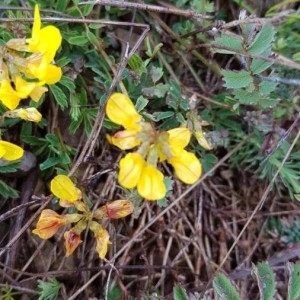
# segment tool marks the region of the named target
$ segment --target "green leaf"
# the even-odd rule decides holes
[[[173,288],[173,294],[174,300],[189,300],[189,298],[187,294],[185,289],[182,287],[178,285]]]
[[[20,166],[21,164],[21,160],[11,162],[0,159],[0,173],[9,173],[16,172]]]
[[[138,71],[144,66],[143,61],[139,55],[134,53],[130,58],[128,61],[128,64],[130,68],[134,71]]]
[[[294,194],[295,199],[298,201],[300,201],[300,194]]]
[[[298,62],[300,62],[300,52],[296,52],[298,53],[293,54],[292,58],[294,58],[292,59]]]
[[[243,43],[243,41],[241,37],[237,36],[233,36],[225,34],[223,34],[220,36],[215,38],[215,43],[212,43],[222,47],[223,45],[223,47],[232,49],[233,50],[229,50],[213,48],[214,49],[213,51],[217,53],[228,54],[235,54],[237,50],[239,52],[244,50],[242,45]]]
[[[142,93],[147,97],[152,98],[156,97],[160,98],[164,97],[166,93],[169,89],[169,85],[168,84],[164,84],[160,83],[152,87],[142,89]]]
[[[54,98],[57,103],[61,108],[62,110],[68,106],[67,98],[65,94],[64,93],[61,88],[60,88],[56,85],[49,85],[49,88],[54,97]]]
[[[59,157],[49,157],[49,158],[44,161],[44,162],[39,165],[40,169],[41,171],[42,169],[42,171],[52,167],[60,163],[61,162]]]
[[[53,134],[49,134],[51,133],[47,134],[46,134],[45,138],[49,143],[55,147],[59,147],[60,143],[57,137]]]
[[[208,153],[203,156],[201,160],[204,172],[207,173],[211,168],[215,166],[215,165],[218,161],[218,159],[214,154]]]
[[[149,101],[148,99],[142,96],[139,96],[137,100],[135,106],[138,112],[141,112],[147,105]]]
[[[249,45],[248,51],[252,54],[261,54],[269,48],[271,47],[271,44],[274,39],[275,32],[274,28],[270,25],[264,25],[261,30],[256,36],[254,40],[250,46]]]
[[[292,264],[294,263],[288,263],[289,278],[288,289],[288,300],[296,300],[300,298],[300,263]]]
[[[239,300],[242,298],[240,298],[238,293],[235,288],[230,281],[226,276],[222,274],[218,274],[214,279],[213,282],[213,288],[220,298],[220,300]]]
[[[56,6],[56,10],[62,12],[64,12],[66,9],[68,5],[69,1],[70,0],[59,0],[61,1],[57,1]]]
[[[68,37],[67,40],[69,44],[80,46],[85,45],[89,42],[87,38],[88,37],[82,36],[70,36],[72,37]]]
[[[84,16],[88,16],[92,11],[94,6],[93,2],[92,4],[87,4],[83,6],[82,12]]]
[[[259,74],[261,73],[270,67],[270,66],[274,63],[269,61],[261,59],[253,59],[251,65],[250,69],[251,69],[254,75]]]
[[[277,104],[279,99],[277,97],[277,99],[266,97],[268,98],[261,98],[259,101],[259,106],[263,109],[269,109],[275,107]]]
[[[72,92],[70,95],[70,114],[72,121],[77,121],[80,117],[82,113],[81,112],[79,105],[79,98],[77,93]]]
[[[68,89],[70,93],[74,92],[76,87],[75,88],[74,79],[73,81],[70,77],[64,76],[63,75],[59,82],[59,84],[60,84]]]
[[[253,79],[250,73],[246,71],[234,71],[222,70],[221,72],[224,77],[225,83],[225,85],[224,86],[228,88],[236,89],[248,86],[249,85],[253,82]]]
[[[6,199],[10,198],[14,199],[19,197],[19,195],[18,191],[14,189],[5,183],[4,181],[0,180],[0,193],[1,197],[5,198]]]
[[[55,278],[53,278],[48,281],[46,281],[38,280],[38,287],[39,293],[40,295],[38,299],[41,300],[54,300],[58,298],[59,292],[62,286]]]
[[[86,32],[88,40],[94,45],[97,46],[99,45],[99,38],[93,33],[89,30],[86,31]]]
[[[248,93],[250,92],[241,89],[239,90],[234,90],[234,94],[236,98],[239,102],[240,104],[249,105],[253,105],[257,104],[257,103],[260,98],[260,96],[258,92]]]
[[[259,87],[259,91],[262,96],[266,96],[268,95],[276,89],[277,85],[277,83],[275,82],[264,80],[260,82]]]
[[[176,113],[176,117],[175,115],[177,121],[182,124],[183,123],[186,121],[182,113]]]
[[[263,262],[258,264],[257,265],[257,266],[253,265],[253,271],[257,279],[261,300],[272,300],[276,291],[275,282],[275,275],[274,273],[267,262]]]
[[[150,69],[150,74],[152,81],[154,84],[160,80],[164,73],[162,68],[152,66],[151,71]]]
[[[67,164],[71,163],[71,160],[68,154],[64,152],[62,152],[60,156],[61,163],[66,165]]]
[[[172,111],[167,111],[163,112],[154,112],[153,115],[155,119],[155,120],[159,121],[160,120],[166,119],[171,117],[174,116],[174,112]]]
[[[63,67],[70,63],[71,62],[71,58],[67,56],[64,56],[62,57],[57,60],[56,59],[56,64],[61,67]]]

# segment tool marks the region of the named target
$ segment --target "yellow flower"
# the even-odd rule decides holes
[[[113,219],[117,219],[125,217],[132,213],[134,209],[132,202],[128,200],[117,200],[107,203],[99,208],[95,211],[93,217],[97,219],[108,218]]]
[[[125,129],[132,130],[140,131],[140,127],[139,123],[142,119],[136,110],[132,102],[129,97],[121,93],[113,93],[108,100],[106,106],[106,114],[111,121],[119,125],[122,125]]]
[[[170,163],[173,167],[178,178],[183,182],[187,184],[192,184],[196,182],[200,177],[202,172],[202,168],[200,162],[196,156],[192,153],[185,150],[181,150],[180,152],[177,152],[176,156],[172,156],[172,157],[168,159],[168,163]]]
[[[81,196],[81,191],[75,187],[74,183],[72,182],[70,178],[64,175],[58,175],[53,179],[52,180],[50,186],[51,192],[57,197],[68,202],[72,203],[76,201],[81,199],[82,195]]]
[[[32,232],[37,235],[41,238],[44,239],[48,239],[52,237],[57,232],[60,227],[66,224],[79,222],[78,221],[82,218],[82,215],[78,214],[59,215],[59,214],[54,211],[50,209],[47,209],[43,210],[37,223],[36,228]]]
[[[157,200],[161,199],[165,196],[166,192],[166,188],[164,182],[164,177],[162,173],[152,165],[146,163],[140,154],[136,153],[128,153],[125,157],[121,159],[119,165],[120,169],[119,173],[118,180],[121,185],[126,188],[132,188],[137,187],[139,194],[143,197],[148,200]]]
[[[79,230],[75,227],[74,227],[64,233],[64,235],[65,243],[64,243],[66,251],[66,256],[70,256],[82,242],[80,235],[81,231]]]
[[[0,158],[10,161],[16,160],[21,158],[23,156],[24,152],[24,150],[20,147],[16,145],[6,141],[0,140]]]
[[[44,239],[48,239],[52,237],[56,233],[59,228],[67,223],[67,219],[66,216],[63,216],[58,214],[54,211],[49,209],[44,209],[41,214],[35,229],[32,232],[37,235],[41,238]]]
[[[126,96],[120,93],[114,93],[108,100],[106,108],[106,113],[109,119],[115,123],[122,126],[126,129],[118,132],[112,136],[107,136],[108,141],[123,150],[131,149],[138,146],[137,153],[128,153],[120,160],[119,167],[118,181],[124,187],[130,189],[136,187],[139,194],[147,200],[159,200],[166,196],[166,187],[164,183],[164,176],[156,167],[158,161],[166,161],[172,165],[178,178],[185,183],[191,184],[197,181],[201,175],[201,166],[200,162],[194,154],[186,151],[184,148],[189,144],[191,137],[191,133],[189,129],[185,127],[181,127],[162,132],[156,131],[150,123],[143,121],[141,116],[139,115],[130,99]]]
[[[42,53],[45,58],[48,65],[53,60],[56,53],[61,44],[62,38],[59,29],[54,26],[49,25],[41,29],[41,21],[39,9],[38,5],[35,5],[34,16],[34,21],[32,31],[32,37],[25,40],[28,44],[29,48],[29,52],[37,53],[36,52]]]
[[[101,226],[101,225],[94,221],[92,221],[90,225],[90,229],[93,231],[96,241],[96,250],[98,253],[100,258],[103,259],[104,259],[107,253],[108,249],[108,245],[112,243],[109,240],[109,235],[108,231]]]
[[[16,118],[20,118],[29,121],[36,122],[40,122],[42,116],[37,109],[33,107],[28,107],[30,108],[22,108],[10,111],[5,112],[4,115],[5,117]]]
[[[26,59],[26,65],[23,71],[29,77],[35,78],[39,80],[39,85],[48,84],[54,84],[58,82],[61,78],[62,76],[62,71],[60,67],[50,64],[49,63],[45,57],[40,55],[41,54],[33,54],[27,58]]]

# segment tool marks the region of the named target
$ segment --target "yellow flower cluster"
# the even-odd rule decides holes
[[[157,163],[165,161],[172,165],[177,176],[181,181],[187,184],[193,184],[200,178],[202,169],[200,162],[194,154],[185,150],[190,141],[191,135],[189,128],[182,127],[160,132],[156,131],[150,123],[144,121],[141,116],[136,110],[130,98],[121,93],[114,93],[108,100],[106,107],[106,114],[111,121],[119,125],[123,126],[125,130],[119,131],[112,136],[107,135],[108,141],[122,150],[126,150],[138,147],[137,151],[128,153],[120,160],[118,180],[123,187],[131,189],[136,187],[139,194],[144,198],[148,200],[158,200],[164,198],[167,192],[164,180],[164,175],[157,167]]]
[[[82,199],[82,193],[73,183],[70,178],[64,175],[57,175],[51,182],[50,187],[51,191],[59,200],[60,207],[73,207],[78,211],[76,213],[60,215],[51,209],[47,209],[43,210],[38,221],[33,233],[44,239],[48,239],[55,235],[59,228],[67,224],[75,223],[75,225],[69,230],[64,233],[66,256],[70,256],[82,241],[80,235],[88,227],[93,232],[96,242],[96,250],[101,260],[105,257],[108,250],[108,246],[111,242],[109,240],[109,233],[98,221],[106,218],[113,219],[123,218],[132,213],[134,208],[130,200],[117,200],[109,202],[97,209],[92,213],[89,207]]]
[[[62,75],[61,69],[52,63],[57,50],[60,46],[62,39],[59,29],[54,26],[47,26],[41,29],[41,20],[38,6],[36,4],[34,14],[34,20],[31,38],[17,39],[12,39],[0,48],[0,100],[8,109],[13,110],[18,106],[21,99],[29,98],[37,102],[47,90],[44,84],[53,84],[59,81]]]
[[[41,29],[41,20],[38,6],[35,5],[34,20],[31,38],[17,39],[11,39],[4,45],[0,47],[0,100],[4,106],[8,109],[0,119],[1,123],[5,118],[19,118],[33,122],[39,122],[43,116],[34,107],[16,109],[22,99],[29,98],[37,102],[47,90],[44,84],[53,84],[59,81],[62,75],[61,69],[52,63],[57,50],[60,46],[62,39],[59,29],[53,26],[47,26]],[[0,140],[0,158],[10,161],[20,159],[23,155],[24,151],[21,147],[5,141]]]

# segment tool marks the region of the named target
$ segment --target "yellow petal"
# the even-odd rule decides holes
[[[38,36],[41,26],[41,21],[39,7],[36,3],[34,11],[34,21],[32,31],[32,37],[34,40],[38,38]]]
[[[119,131],[117,132],[112,136],[107,135],[107,138],[110,143],[114,145],[123,150],[126,150],[131,149],[141,144],[141,142],[137,137],[138,132],[134,130],[126,130],[122,131]]]
[[[24,70],[28,77],[32,77],[38,79],[39,81],[38,85],[44,85],[45,83],[50,84],[54,84],[60,80],[62,76],[62,73],[61,68],[54,65],[50,64],[47,62],[45,57],[39,58],[35,56],[37,55],[31,55],[31,56],[27,58],[27,62],[26,67]]]
[[[162,173],[152,165],[146,165],[144,168],[137,186],[138,193],[144,198],[147,200],[158,200],[164,198],[166,194],[166,187],[164,183],[164,177]]]
[[[70,229],[70,230],[65,232],[64,235],[65,243],[64,243],[66,251],[66,256],[70,256],[75,250],[82,242],[81,238],[80,237],[80,232],[75,228]]]
[[[5,148],[2,146],[1,145],[0,143],[0,157],[1,159],[6,152]]]
[[[31,52],[40,52],[46,57],[46,61],[50,63],[52,62],[57,51],[61,44],[62,38],[59,29],[54,26],[50,25],[41,29],[38,34],[38,43],[34,45],[33,43],[31,47],[30,48]]]
[[[58,48],[60,47],[62,39],[59,29],[54,26],[50,25],[45,27],[41,29],[41,23],[40,14],[39,10],[38,5],[36,5],[34,15],[34,22],[32,30],[32,37],[25,40],[29,44],[28,47],[30,52],[38,52],[42,53],[45,57],[48,64],[52,61]]]
[[[51,64],[49,65],[48,65],[45,72],[45,76],[42,78],[40,78],[40,81],[44,82],[47,84],[54,84],[58,82],[61,79],[62,75],[62,71],[60,67]]]
[[[200,162],[196,156],[193,153],[182,150],[178,155],[168,159],[168,161],[173,167],[178,178],[183,182],[187,184],[192,184],[196,182],[200,177],[202,172],[202,167]]]
[[[36,86],[30,94],[31,95],[29,95],[32,100],[36,102],[38,102],[42,96],[47,90],[48,92],[48,88],[41,86]]]
[[[41,120],[42,116],[36,108],[31,107],[29,108],[23,108],[11,111],[7,111],[9,112],[5,113],[5,116],[16,118],[21,118],[21,119],[33,122],[38,122]]]
[[[99,256],[101,259],[105,258],[106,255],[108,250],[108,245],[112,243],[109,240],[109,235],[108,231],[101,226],[101,225],[94,221],[92,221],[90,227],[90,228],[93,232],[95,236],[96,242],[96,251],[98,252]]]
[[[136,110],[130,98],[125,95],[121,93],[113,93],[108,100],[106,106],[106,113],[109,119],[113,122],[124,127],[124,128],[134,130],[140,130],[138,123],[141,119],[141,117]]]
[[[125,217],[133,212],[134,208],[134,207],[131,201],[127,200],[116,200],[105,204],[95,211],[93,216],[97,219],[108,218],[113,219],[117,219]]]
[[[203,132],[199,130],[194,132],[194,136],[195,136],[200,146],[201,146],[205,149],[208,150],[212,150],[213,147],[212,146],[207,140],[205,137]]]
[[[69,177],[68,177],[64,175],[58,175],[53,179],[52,179],[50,187],[52,193],[57,197],[61,199],[65,200],[69,202],[74,202],[80,199],[81,199],[81,194],[80,190],[77,189],[74,184]]]
[[[118,180],[121,185],[126,188],[134,188],[137,184],[140,178],[145,162],[141,155],[137,153],[128,153],[125,157],[121,159],[119,165],[120,169],[119,171]]]
[[[12,110],[16,108],[18,106],[21,99],[14,89],[13,89],[9,80],[3,79],[1,83],[0,92],[0,99],[3,104],[8,108]]]
[[[168,131],[169,137],[169,144],[173,153],[174,151],[174,155],[178,150],[182,150],[184,148],[189,144],[191,136],[190,131],[186,128],[180,127],[182,128],[175,128]]]
[[[16,91],[18,95],[21,99],[27,98],[31,92],[32,92],[36,85],[36,83],[32,82],[28,82],[24,80],[19,76],[16,76],[15,83]]]
[[[20,147],[16,145],[6,141],[0,140],[0,149],[1,147],[0,154],[2,154],[0,157],[6,160],[11,161],[19,159],[23,156],[24,152],[24,150]]]
[[[43,210],[37,223],[36,228],[32,232],[37,235],[41,238],[44,239],[48,239],[50,238],[57,232],[59,228],[67,223],[66,217],[58,214],[54,211],[50,209],[46,209],[44,210]]]

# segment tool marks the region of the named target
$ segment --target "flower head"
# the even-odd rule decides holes
[[[101,226],[98,221],[106,218],[115,219],[125,217],[133,212],[134,208],[132,202],[128,200],[117,200],[109,202],[92,212],[90,208],[81,196],[81,191],[77,189],[69,177],[62,175],[57,175],[51,182],[51,190],[53,194],[59,198],[61,198],[59,204],[63,207],[72,206],[78,213],[69,213],[64,215],[60,215],[51,209],[47,209],[43,210],[38,221],[33,233],[44,239],[50,238],[57,232],[59,228],[66,224],[76,223],[70,230],[65,231],[64,236],[65,242],[66,256],[70,256],[82,242],[80,234],[89,227],[93,231],[96,241],[96,250],[98,253],[100,258],[104,258],[107,252],[109,243],[110,244],[108,231]]]
[[[178,178],[185,183],[191,184],[197,181],[201,175],[201,163],[194,154],[185,150],[185,147],[189,144],[191,136],[190,130],[185,127],[176,128],[166,131],[156,131],[150,123],[144,121],[138,113],[130,99],[126,96],[120,93],[114,93],[108,100],[106,108],[106,113],[109,119],[115,123],[123,126],[125,130],[119,131],[112,136],[107,137],[109,142],[123,150],[126,150],[138,147],[136,152],[127,154],[120,160],[119,167],[118,181],[123,187],[131,189],[136,187],[139,194],[146,199],[151,200],[158,200],[164,198],[167,191],[164,181],[164,177],[157,167],[158,162],[166,161],[172,165]]]
[[[0,48],[1,53],[0,58],[1,69],[0,80],[0,100],[8,109],[13,110],[18,106],[21,99],[31,98],[34,101],[39,101],[41,97],[48,89],[42,85],[49,84],[53,84],[59,81],[62,76],[61,68],[53,64],[54,57],[61,43],[62,39],[59,29],[51,25],[41,28],[41,22],[38,5],[35,8],[33,29],[32,30],[32,37],[27,39],[12,39]],[[26,54],[22,52],[28,52]]]

